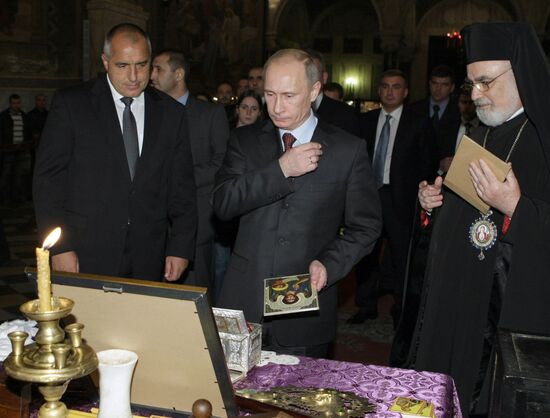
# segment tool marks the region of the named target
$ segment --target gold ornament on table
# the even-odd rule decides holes
[[[376,408],[367,399],[350,392],[339,391],[335,389],[325,388],[303,388],[292,386],[285,386],[283,387],[275,387],[265,391],[260,391],[249,389],[243,389],[235,391],[237,395],[274,406],[280,409],[315,418],[322,418],[339,417],[343,418],[362,417],[366,414],[375,412]]]
[[[19,309],[27,318],[37,321],[39,329],[35,337],[35,343],[25,347],[24,343],[29,334],[25,332],[13,332],[8,335],[12,344],[12,352],[4,362],[5,371],[10,377],[20,380],[39,384],[39,389],[46,401],[39,410],[39,418],[65,418],[69,415],[66,406],[60,400],[66,389],[70,380],[88,375],[98,367],[98,360],[94,351],[82,341],[83,324],[71,324],[62,329],[59,324],[59,320],[69,315],[74,305],[72,300],[62,297],[54,297],[51,293],[49,250],[57,241],[61,234],[61,228],[56,228],[46,239],[42,247],[36,249],[37,261],[37,285],[39,298],[22,304]]]

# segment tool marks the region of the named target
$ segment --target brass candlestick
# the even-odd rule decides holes
[[[4,362],[4,367],[7,374],[16,379],[39,384],[39,389],[46,401],[39,410],[39,418],[64,418],[68,416],[68,411],[64,403],[60,400],[65,391],[70,380],[88,375],[98,367],[98,360],[94,351],[82,341],[83,324],[72,324],[65,327],[65,332],[59,325],[59,320],[70,313],[74,305],[72,300],[62,297],[52,297],[52,310],[41,311],[39,300],[30,301],[21,305],[20,310],[27,317],[38,322],[38,331],[35,337],[35,343],[25,347],[24,343],[29,334],[25,332],[13,332],[8,335],[12,344],[12,352]]]

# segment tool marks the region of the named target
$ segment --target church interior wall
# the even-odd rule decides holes
[[[430,37],[442,36],[475,21],[502,20],[526,20],[532,23],[541,37],[547,53],[550,49],[550,3],[546,0],[367,0],[199,0],[120,0],[14,0],[0,4],[0,109],[5,108],[9,94],[17,93],[22,96],[25,110],[32,108],[35,94],[46,93],[49,99],[55,90],[95,76],[102,71],[99,57],[105,31],[111,26],[122,21],[132,21],[143,25],[151,35],[154,50],[169,48],[182,48],[192,62],[190,84],[193,91],[213,91],[217,82],[223,80],[235,81],[246,73],[249,67],[262,64],[269,53],[281,47],[314,47],[324,53],[332,80],[343,84],[349,95],[366,99],[376,98],[376,78],[386,67],[396,66],[408,72],[411,78],[410,97],[416,99],[425,96],[430,62],[434,55],[430,48]]]

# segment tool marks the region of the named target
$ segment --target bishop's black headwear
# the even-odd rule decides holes
[[[519,22],[490,22],[486,23],[478,23],[467,26],[461,31],[465,49],[467,63],[495,60],[509,60],[511,64],[522,103],[526,114],[535,127],[545,151],[547,164],[550,168],[550,119],[548,109],[548,105],[550,98],[550,69],[540,42],[532,25],[527,23]]]

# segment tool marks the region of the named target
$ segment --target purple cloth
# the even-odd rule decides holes
[[[293,385],[299,387],[333,388],[342,391],[351,392],[366,398],[377,407],[375,417],[384,417],[393,418],[400,417],[399,413],[388,411],[396,397],[401,396],[425,400],[434,404],[437,418],[462,418],[457,394],[452,378],[442,374],[370,365],[300,357],[300,363],[296,365],[282,365],[270,363],[262,367],[256,367],[250,371],[245,379],[236,383],[234,389],[246,389],[267,390],[273,387]]]

